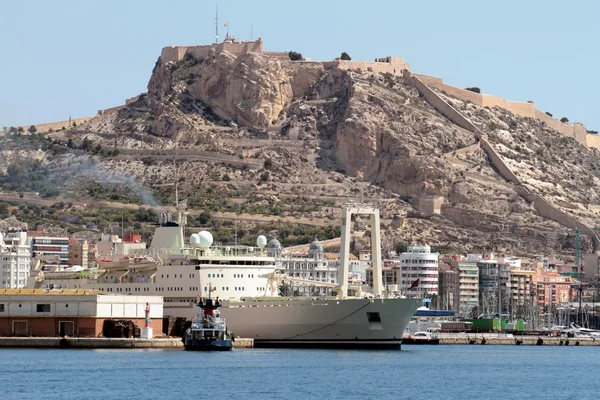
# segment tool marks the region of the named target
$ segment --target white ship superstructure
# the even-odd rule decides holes
[[[336,281],[327,275],[308,282],[282,274],[274,256],[267,252],[267,238],[261,235],[257,239],[257,246],[214,246],[211,233],[205,231],[191,235],[188,245],[184,243],[183,228],[185,213],[180,213],[178,223],[173,222],[171,216],[162,215],[150,247],[144,254],[140,251],[125,258],[105,260],[107,267],[103,269],[103,262],[97,263],[98,269],[83,271],[77,276],[63,279],[59,276],[47,276],[38,262],[32,269],[28,284],[29,288],[79,288],[94,289],[110,293],[156,295],[164,297],[164,315],[193,319],[197,297],[220,298],[223,302],[221,311],[234,335],[254,338],[256,346],[399,348],[404,330],[421,301],[417,299],[382,298],[380,232],[378,209],[345,207],[343,214],[340,265]],[[350,226],[352,214],[366,214],[371,216],[371,231],[374,277],[373,293],[368,298],[356,287],[348,287]],[[279,297],[279,286],[285,281],[324,287],[337,292],[337,298]],[[349,290],[360,294],[362,298],[348,298]]]
[[[104,258],[97,263],[98,268],[63,276],[42,269],[39,263],[33,269],[27,286],[31,288],[45,288],[94,289],[110,293],[156,295],[164,297],[165,315],[179,317],[192,318],[195,314],[195,304],[198,297],[207,296],[211,289],[211,296],[223,299],[234,299],[267,296],[277,296],[277,288],[269,282],[276,268],[274,257],[267,257],[264,247],[238,246],[212,246],[212,236],[206,231],[193,235],[189,246],[178,248],[170,248],[160,247],[168,241],[177,246],[181,228],[179,225],[170,222],[161,225],[157,228],[153,242],[146,255],[138,255],[125,256],[112,259]],[[193,242],[200,237],[201,241]]]

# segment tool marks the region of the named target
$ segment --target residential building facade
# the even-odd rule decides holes
[[[466,262],[458,261],[459,279],[459,307],[458,309],[459,315],[466,317],[471,315],[473,309],[479,308],[479,270],[475,262]]]
[[[13,232],[8,232],[4,234],[0,234],[0,288],[11,289],[26,288],[28,278],[30,273],[30,258],[31,260],[30,248],[27,244],[27,232],[23,231],[17,231]]]
[[[57,266],[61,268],[65,268],[69,266],[69,237],[38,236],[28,237],[27,240],[31,249],[31,256],[34,258],[38,256],[57,256],[59,261]]]
[[[418,279],[418,286],[412,291],[420,296],[431,295],[437,295],[439,291],[438,272],[438,263],[439,253],[431,253],[431,247],[426,246],[408,246],[407,251],[400,254],[400,288],[402,292],[408,292],[414,282]]]
[[[458,310],[459,308],[460,293],[459,284],[459,271],[450,263],[440,262],[438,271],[439,287],[439,300],[437,306],[439,309],[448,310]]]

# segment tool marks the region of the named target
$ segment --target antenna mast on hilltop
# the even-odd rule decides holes
[[[219,41],[219,33],[218,10],[218,2],[216,2],[216,8],[215,27],[215,43],[218,43]]]

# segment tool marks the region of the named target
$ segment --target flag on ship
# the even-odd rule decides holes
[[[419,279],[421,278],[416,279],[414,282],[413,281],[409,289],[407,290],[411,290],[417,287],[418,287],[419,283]]]

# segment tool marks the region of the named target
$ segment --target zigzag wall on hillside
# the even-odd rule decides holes
[[[549,116],[545,113],[535,108],[534,102],[523,102],[507,101],[499,97],[486,94],[481,94],[446,84],[441,78],[420,74],[412,74],[427,85],[459,99],[470,102],[481,107],[492,107],[497,106],[522,117],[535,118],[545,123],[551,128],[568,137],[573,137],[580,143],[589,147],[595,147],[600,148],[600,137],[596,135],[590,135],[583,124],[566,124]]]
[[[488,155],[492,164],[503,178],[515,185],[515,191],[529,202],[533,204],[534,207],[542,217],[552,220],[562,225],[571,229],[579,228],[583,234],[590,236],[593,243],[594,252],[597,252],[600,247],[600,237],[597,232],[572,216],[565,213],[553,206],[541,196],[531,192],[524,187],[522,183],[502,158],[486,139],[487,137],[463,115],[457,110],[449,104],[430,88],[417,76],[412,75],[409,71],[405,71],[404,76],[419,92],[427,101],[428,103],[455,124],[473,132],[479,141],[481,147]]]

